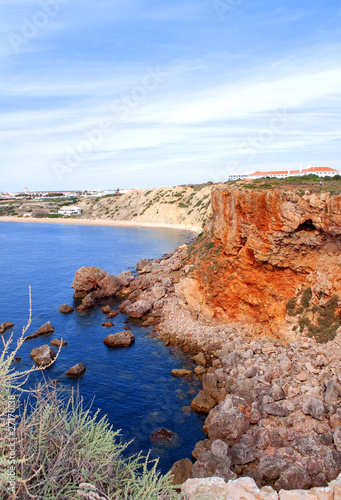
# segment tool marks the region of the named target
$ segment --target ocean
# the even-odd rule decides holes
[[[120,429],[123,441],[133,441],[127,449],[127,456],[142,450],[145,455],[150,451],[151,458],[159,458],[159,468],[163,473],[167,472],[175,461],[186,457],[191,458],[191,453],[197,441],[205,438],[202,428],[204,418],[188,410],[188,406],[199,389],[198,383],[170,376],[172,368],[193,368],[192,360],[178,349],[166,346],[151,334],[151,330],[136,324],[128,323],[135,336],[135,344],[129,349],[110,349],[102,343],[107,334],[121,331],[126,325],[127,315],[121,314],[113,319],[114,327],[109,330],[101,326],[107,316],[98,308],[80,313],[75,312],[69,315],[62,315],[58,310],[62,303],[73,305],[73,290],[71,286],[76,271],[83,266],[97,266],[114,275],[126,270],[135,270],[135,264],[143,257],[156,258],[174,250],[177,246],[192,239],[191,232],[166,229],[9,222],[0,222],[0,253],[2,290],[0,302],[0,324],[5,321],[12,321],[16,327],[2,335],[6,341],[13,331],[14,339],[19,337],[29,315],[29,285],[32,297],[32,323],[27,334],[35,331],[49,320],[55,329],[53,334],[26,341],[18,354],[22,359],[13,366],[20,371],[30,368],[33,364],[29,354],[33,348],[49,343],[54,338],[62,338],[69,343],[63,347],[55,364],[43,373],[46,378],[60,380],[62,393],[68,394],[74,391],[83,399],[85,408],[91,406],[93,413],[99,409],[99,416],[106,416],[115,429]],[[154,446],[150,439],[150,433],[161,426],[171,430],[179,436],[171,446],[163,445]],[[86,371],[83,377],[77,380],[70,380],[65,375],[67,369],[79,362],[86,364]],[[42,376],[40,372],[31,377],[28,383],[32,385]],[[109,303],[114,306],[119,304],[113,300]]]

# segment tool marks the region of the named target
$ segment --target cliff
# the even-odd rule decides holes
[[[212,191],[212,203],[213,219],[210,229],[190,247],[190,263],[195,265],[191,276],[192,286],[183,286],[182,292],[190,298],[192,289],[197,288],[201,303],[196,309],[205,312],[204,316],[228,322],[239,322],[252,326],[255,331],[291,339],[300,331],[313,336],[322,341],[332,338],[340,324],[338,298],[341,294],[341,195],[333,195],[328,192],[312,193],[306,190],[303,195],[290,189],[250,190],[244,186],[230,187],[216,186]]]
[[[146,223],[178,225],[190,226],[194,229],[201,230],[207,218],[211,216],[211,195],[212,185],[193,185],[189,186],[183,186],[145,190],[132,190],[122,195],[105,197],[93,199],[86,198],[77,204],[83,210],[85,218],[95,218],[122,221],[130,221]]]

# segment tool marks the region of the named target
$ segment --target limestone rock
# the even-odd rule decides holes
[[[125,312],[130,316],[134,318],[140,318],[145,315],[150,311],[152,307],[151,304],[144,300],[140,300],[126,307],[125,308]]]
[[[54,350],[48,345],[42,345],[44,346],[33,348],[30,354],[30,355],[34,362],[39,366],[45,366],[49,365],[53,361],[56,356],[56,354]]]
[[[227,456],[224,458],[220,458],[214,455],[209,451],[204,451],[199,457],[197,461],[194,463],[192,471],[192,477],[195,478],[211,477],[213,476],[218,477],[222,477],[226,481],[236,478],[236,474],[231,471],[231,458]]]
[[[304,414],[309,415],[318,420],[323,420],[325,416],[325,408],[323,403],[319,400],[315,398],[310,397],[305,400],[305,401],[302,407],[302,410]]]
[[[125,271],[117,275],[117,279],[118,279],[122,287],[129,287],[130,283],[134,280],[134,277],[131,271]]]
[[[81,362],[71,367],[68,371],[67,369],[66,376],[68,376],[70,378],[78,378],[82,376],[85,373],[86,369],[86,368],[83,362]]]
[[[240,443],[233,445],[232,447],[230,451],[231,451],[231,457],[233,465],[244,465],[254,461],[256,457],[255,452],[254,450],[250,449],[247,445]]]
[[[103,340],[104,344],[111,348],[130,347],[135,340],[134,334],[130,331],[124,330],[126,331],[122,331],[115,334],[110,334]]]
[[[288,466],[287,462],[281,458],[274,455],[265,455],[260,458],[258,469],[266,478],[271,479],[277,479],[280,475]]]
[[[110,275],[106,275],[102,280],[98,282],[99,292],[99,297],[111,297],[116,295],[119,291],[121,287],[121,284],[117,277],[118,276]]]
[[[231,446],[237,443],[245,432],[248,430],[250,423],[248,415],[250,409],[245,400],[239,397],[231,395],[228,395],[225,401],[218,404],[210,413],[205,421],[204,430],[210,439],[221,439],[226,442]]]
[[[53,327],[50,322],[48,322],[43,325],[35,332],[25,337],[25,340],[35,338],[41,335],[50,334],[54,332],[55,331]]]
[[[66,304],[62,304],[59,309],[60,312],[64,314],[69,314],[73,312],[74,310],[74,308]]]
[[[311,484],[311,480],[309,475],[306,470],[301,467],[296,466],[292,466],[282,472],[279,479],[275,482],[275,487],[278,491],[282,489],[289,490],[304,489],[308,489]]]
[[[336,380],[335,379],[331,379],[328,383],[326,389],[324,397],[326,406],[328,406],[334,404],[338,402],[338,384]]]
[[[152,271],[152,263],[150,259],[146,258],[142,259],[136,264],[136,269],[139,274],[151,273],[150,272]]]

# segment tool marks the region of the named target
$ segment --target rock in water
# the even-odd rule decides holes
[[[6,330],[15,326],[12,322],[3,322],[0,326],[0,334],[3,334]]]
[[[171,375],[175,377],[183,377],[188,376],[193,374],[194,373],[190,370],[182,369],[174,369],[171,371]]]
[[[75,309],[70,306],[66,304],[62,304],[59,309],[60,312],[64,314],[69,314],[73,312],[74,310]]]
[[[109,334],[103,341],[106,346],[114,348],[126,347],[130,347],[135,340],[134,334],[130,331],[122,331],[115,334]]]
[[[41,335],[50,334],[54,332],[55,331],[53,327],[50,322],[48,322],[43,325],[35,332],[25,337],[25,340],[35,338]]]
[[[56,354],[54,350],[48,345],[43,345],[43,346],[32,349],[30,355],[34,362],[39,366],[46,366],[50,364],[56,356]]]
[[[107,306],[103,306],[101,309],[101,312],[105,314],[109,314],[111,311],[111,307],[109,305],[105,305]]]
[[[57,339],[53,339],[50,343],[51,346],[55,346],[59,347],[60,346],[64,346],[68,344],[68,342],[64,340],[60,339],[62,340]]]
[[[190,406],[192,410],[198,413],[205,413],[203,414],[209,413],[212,408],[216,405],[216,401],[205,391],[203,390],[199,392],[199,393],[192,401]]]
[[[71,287],[75,290],[74,297],[77,298],[82,298],[90,292],[98,288],[98,283],[104,278],[110,274],[97,267],[88,267],[84,266],[77,271],[73,282]]]
[[[84,374],[86,370],[86,368],[83,362],[80,362],[69,369],[66,373],[66,375],[70,378],[78,378]]]
[[[150,436],[152,442],[154,443],[165,444],[169,444],[173,442],[177,437],[176,433],[168,429],[162,428],[153,431]]]

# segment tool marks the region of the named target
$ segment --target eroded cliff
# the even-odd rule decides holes
[[[333,336],[340,323],[338,298],[341,294],[341,195],[332,195],[328,192],[312,193],[308,191],[302,196],[294,191],[281,189],[261,190],[250,190],[243,187],[216,186],[212,191],[212,205],[213,217],[211,227],[190,248],[190,263],[195,264],[191,276],[193,288],[200,288],[200,305],[196,304],[196,310],[205,312],[204,316],[220,320],[250,324],[259,332],[292,338],[298,331],[315,336],[322,341]],[[190,290],[186,295],[191,296]]]

